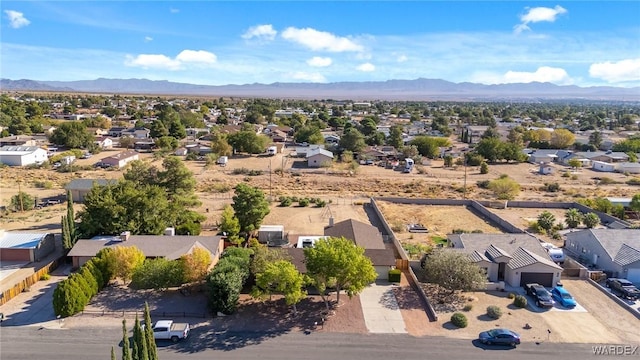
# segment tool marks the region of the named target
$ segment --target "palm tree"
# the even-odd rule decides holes
[[[565,212],[565,221],[568,227],[571,228],[577,228],[583,220],[583,215],[579,210],[575,208],[571,208]]]

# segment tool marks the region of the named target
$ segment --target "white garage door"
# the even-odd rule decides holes
[[[627,280],[628,280],[635,284],[639,284],[640,286],[640,269],[636,269],[628,269],[627,276]]]

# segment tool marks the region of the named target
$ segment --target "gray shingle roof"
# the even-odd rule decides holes
[[[626,266],[635,262],[640,261],[640,250],[632,248],[626,244],[623,244],[613,260],[616,263],[622,266]]]
[[[208,250],[213,254],[216,254],[220,240],[220,236],[170,236],[148,235],[133,235],[126,241],[119,241],[117,236],[99,240],[79,239],[67,256],[93,257],[100,250],[105,247],[126,246],[136,246],[144,253],[146,257],[164,257],[171,260],[176,259],[183,255],[188,253],[195,247],[201,247]]]
[[[480,262],[482,261],[491,262],[484,254],[474,250],[473,252],[469,253],[469,256],[473,262]]]
[[[496,246],[492,243],[486,250],[486,254],[493,260],[494,260],[500,257],[506,257],[511,258],[511,256],[504,250]]]
[[[358,245],[366,249],[384,249],[386,248],[379,230],[373,226],[353,219],[349,219],[333,224],[335,225],[325,227],[324,232],[324,236],[343,237],[352,240]]]
[[[118,180],[96,179],[74,179],[65,186],[65,190],[90,190],[93,188],[94,184],[98,186],[105,186],[111,183],[116,183]]]
[[[561,270],[562,268],[556,264],[548,258],[544,258],[524,248],[520,247],[512,254],[512,258],[509,262],[507,266],[512,269],[519,269],[531,265],[538,263],[541,263]]]
[[[617,259],[624,264],[629,264],[636,261],[640,261],[640,229],[591,229],[583,231],[590,232],[593,237],[599,242],[615,263]],[[577,232],[575,236],[580,236]]]

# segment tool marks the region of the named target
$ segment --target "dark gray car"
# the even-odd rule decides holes
[[[505,345],[509,345],[514,347],[520,343],[520,335],[508,329],[501,328],[497,328],[482,332],[479,335],[479,339],[481,343],[489,345],[498,344]]]

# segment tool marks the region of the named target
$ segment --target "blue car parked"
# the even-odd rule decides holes
[[[564,307],[569,308],[574,308],[576,305],[576,301],[568,291],[564,288],[560,286],[557,286],[552,289],[551,293],[555,301]]]

